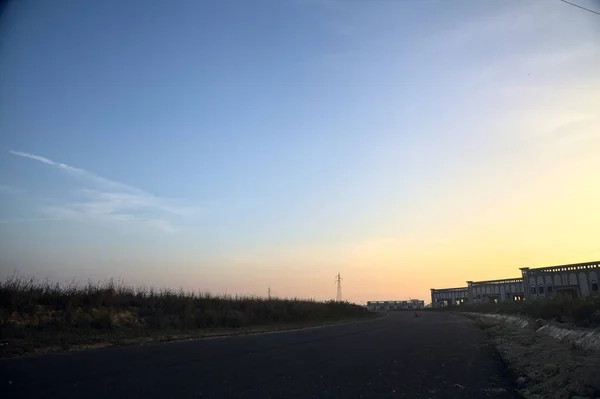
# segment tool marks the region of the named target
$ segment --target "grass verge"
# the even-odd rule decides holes
[[[345,302],[304,300],[300,299],[269,299],[247,296],[216,296],[205,293],[128,286],[111,280],[105,283],[97,283],[60,285],[14,276],[0,283],[0,356],[11,356],[79,348],[89,348],[116,345],[126,345],[237,334],[243,334],[318,326],[370,318],[375,316],[363,307]]]
[[[585,298],[573,299],[566,297],[558,296],[550,299],[507,302],[496,304],[492,303],[467,306],[469,305],[456,306],[443,308],[449,310],[485,313],[518,314],[536,319],[553,320],[562,323],[572,324],[578,327],[596,328],[600,326],[600,301],[596,298]]]

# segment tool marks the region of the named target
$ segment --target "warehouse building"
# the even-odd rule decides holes
[[[367,301],[367,309],[371,311],[389,311],[402,310],[423,309],[425,306],[424,300],[415,299],[396,301]]]

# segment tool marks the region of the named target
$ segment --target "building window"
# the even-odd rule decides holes
[[[598,282],[594,281],[592,281],[591,286],[592,291],[594,292],[598,292],[599,289]]]
[[[539,287],[539,294],[542,295],[544,294],[544,287],[545,286],[541,285]]]
[[[531,292],[534,296],[536,293],[536,288],[535,286],[531,286]]]
[[[550,294],[553,292],[553,287],[550,285],[548,285],[547,289],[547,293]]]

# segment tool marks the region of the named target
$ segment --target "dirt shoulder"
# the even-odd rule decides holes
[[[530,327],[521,327],[489,318],[470,315],[476,324],[486,332],[489,338],[494,344],[515,380],[521,395],[526,398],[534,399],[600,398],[600,351],[584,351],[565,341],[562,342],[544,334],[540,334]]]

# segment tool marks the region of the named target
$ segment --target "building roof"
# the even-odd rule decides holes
[[[440,292],[441,291],[453,291],[468,290],[468,287],[459,287],[455,288],[447,288],[439,289],[431,288],[432,291]]]
[[[560,265],[533,268],[525,267],[520,270],[526,271],[530,271],[534,272],[537,271],[541,271],[561,269],[568,269],[572,268],[576,269],[593,268],[600,268],[600,261],[594,261],[590,262]]]
[[[514,283],[519,283],[523,282],[523,278],[522,277],[518,277],[516,278],[498,279],[494,280],[474,281],[471,282],[472,285],[482,285],[493,284]]]

